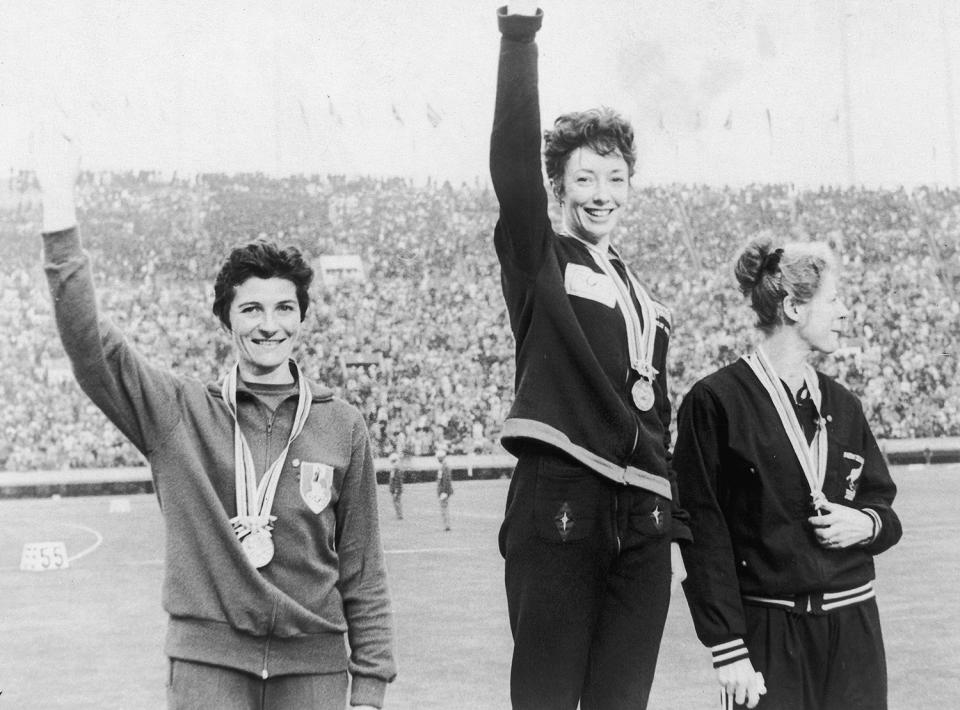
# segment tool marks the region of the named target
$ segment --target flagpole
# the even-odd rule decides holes
[[[273,75],[274,142],[275,175],[280,176],[282,160],[281,143],[281,86],[280,51],[281,47],[279,21],[278,17],[282,11],[282,5],[271,13],[273,21]]]
[[[847,0],[839,0],[839,6],[843,87],[844,125],[844,133],[847,169],[847,177],[849,185],[854,186],[857,181],[857,174],[853,141],[853,127],[850,71],[849,66],[847,8]]]
[[[951,185],[955,187],[958,185],[958,161],[956,127],[955,125],[956,117],[953,90],[953,77],[951,55],[951,47],[947,22],[946,1],[941,0],[940,7],[940,20],[941,36],[944,59],[944,73],[947,127],[950,163],[950,175]]]

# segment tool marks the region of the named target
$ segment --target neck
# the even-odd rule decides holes
[[[609,235],[604,235],[595,241],[580,235],[575,231],[569,228],[566,222],[563,226],[563,233],[571,236],[587,244],[605,254],[609,251],[610,245],[610,239]]]
[[[810,350],[791,328],[782,328],[765,338],[761,345],[773,369],[782,380],[786,382],[792,391],[798,390],[803,382],[804,370]]]
[[[253,384],[282,385],[295,383],[295,378],[289,363],[285,363],[281,366],[268,371],[254,371],[247,368],[241,363],[239,370],[239,376],[245,382]]]

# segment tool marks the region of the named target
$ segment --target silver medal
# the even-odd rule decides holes
[[[655,398],[652,383],[649,379],[640,378],[634,385],[632,389],[632,397],[635,405],[641,411],[648,411],[654,406]]]
[[[241,544],[248,559],[256,568],[260,568],[268,564],[272,559],[274,555],[274,544],[271,537],[270,532],[262,528],[258,528],[253,530],[241,540]]]

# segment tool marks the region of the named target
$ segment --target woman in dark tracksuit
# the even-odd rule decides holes
[[[563,214],[562,229],[553,231],[541,169],[536,35],[543,17],[536,11],[518,14],[515,6],[500,9],[498,17],[502,37],[495,116],[491,147],[491,173],[501,211],[494,235],[504,295],[516,343],[516,397],[501,434],[504,446],[518,457],[509,492],[500,540],[514,648],[510,695],[514,708],[588,709],[645,708],[670,598],[672,573],[683,576],[677,541],[690,536],[675,502],[669,451],[670,411],[665,373],[670,324],[667,308],[652,300],[609,242],[629,197],[629,183],[635,160],[632,129],[619,115],[607,109],[562,115],[546,136],[546,169]]]
[[[836,350],[847,312],[837,293],[839,275],[833,256],[822,243],[776,245],[767,238],[750,243],[737,261],[736,274],[742,291],[750,297],[762,336],[756,351],[699,381],[686,396],[678,412],[678,436],[674,461],[682,500],[688,511],[695,542],[683,549],[689,576],[684,586],[699,639],[710,648],[725,702],[772,710],[883,710],[886,706],[886,674],[884,650],[873,584],[874,556],[897,543],[902,527],[891,506],[897,491],[856,397],[836,382],[806,363],[811,354]]]

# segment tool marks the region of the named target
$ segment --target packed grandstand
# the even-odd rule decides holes
[[[356,179],[339,176],[273,178],[262,175],[165,176],[155,173],[83,174],[80,189],[80,222],[100,286],[101,308],[153,362],[207,381],[219,379],[229,363],[231,346],[211,312],[212,279],[227,248],[259,236],[299,246],[309,256],[358,255],[364,278],[316,283],[299,358],[308,375],[329,385],[366,415],[376,455],[427,455],[441,445],[452,453],[496,453],[499,428],[510,406],[513,387],[513,343],[502,300],[492,237],[497,210],[494,194],[486,184],[415,183],[401,179]],[[653,294],[673,311],[669,381],[674,407],[695,380],[747,351],[754,336],[750,314],[733,283],[730,261],[746,239],[764,230],[832,243],[845,264],[844,297],[851,310],[844,348],[817,365],[858,393],[876,436],[891,439],[960,435],[960,376],[958,372],[960,191],[947,189],[881,190],[859,188],[800,190],[781,184],[732,188],[674,185],[638,188],[615,241]],[[12,172],[0,189],[0,321],[6,334],[0,341],[0,470],[19,471],[140,465],[144,460],[81,394],[69,372],[54,326],[41,265],[39,196],[30,174]]]

